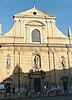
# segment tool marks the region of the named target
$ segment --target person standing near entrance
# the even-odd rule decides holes
[[[44,88],[44,92],[46,92],[47,88],[45,83]]]
[[[5,86],[5,97],[10,96],[10,87],[9,86]]]
[[[15,86],[12,87],[12,92],[15,93]]]

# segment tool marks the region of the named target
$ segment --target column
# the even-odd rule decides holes
[[[71,77],[70,67],[70,63],[69,56],[68,46],[66,44],[67,52],[67,57],[68,61],[69,73],[69,81]]]
[[[56,71],[55,66],[55,53],[53,51],[52,55],[53,53],[53,60],[54,72],[54,81],[56,87],[56,73],[55,69]]]
[[[13,43],[14,49],[14,71],[15,69],[15,45]],[[15,86],[15,72],[13,73],[14,75],[14,88]]]
[[[50,60],[50,52],[48,50],[48,54],[49,66],[49,73],[50,83],[51,85],[51,69],[50,66],[51,68],[50,63],[51,63]]]

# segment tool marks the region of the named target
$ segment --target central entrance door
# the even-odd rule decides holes
[[[34,78],[34,91],[36,92],[41,91],[41,79],[39,78]]]
[[[64,81],[63,84],[64,91],[65,90],[69,89],[68,88],[68,81]]]

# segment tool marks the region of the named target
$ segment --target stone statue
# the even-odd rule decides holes
[[[39,56],[35,55],[34,62],[34,67],[37,68],[38,68],[38,57]]]

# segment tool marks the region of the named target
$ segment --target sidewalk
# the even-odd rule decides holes
[[[11,93],[10,96],[5,97],[5,93],[0,93],[0,100],[3,99],[12,99],[10,98],[14,99],[13,98],[15,99],[20,98],[24,99],[29,98],[33,98],[46,97],[58,96],[62,96],[63,95],[58,95],[52,94],[49,96],[45,93],[36,93],[34,92],[32,93],[27,96],[25,96],[25,93],[20,93],[22,94],[16,93]],[[70,94],[65,94],[68,95]]]
[[[20,93],[22,94],[16,93],[11,93],[10,96],[6,96],[5,98],[5,93],[0,93],[0,99],[11,98],[25,98],[23,99],[28,98],[35,98],[42,97],[46,97],[46,94],[44,93],[39,94],[37,93],[31,93],[30,95],[26,96],[25,97],[25,93]]]

